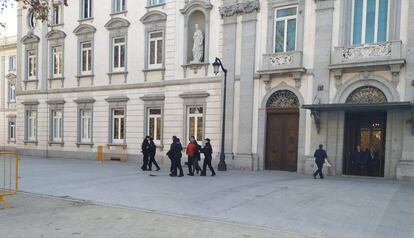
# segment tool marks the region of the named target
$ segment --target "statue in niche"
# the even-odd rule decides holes
[[[195,31],[193,37],[193,42],[194,40],[192,52],[193,52],[193,59],[192,63],[197,63],[202,62],[204,54],[204,37],[203,33],[199,28],[198,24],[195,24]]]

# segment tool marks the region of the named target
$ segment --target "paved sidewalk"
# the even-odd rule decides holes
[[[329,177],[323,181],[294,173],[276,172],[249,172],[237,171],[219,172],[216,177],[198,177],[169,178],[166,168],[156,172],[152,172],[153,176],[148,172],[139,171],[136,165],[131,163],[84,161],[79,160],[37,159],[24,157],[21,164],[21,191],[58,196],[65,196],[92,201],[103,204],[112,204],[166,213],[239,223],[279,230],[326,237],[414,237],[414,184],[387,180],[341,177]]]
[[[103,206],[91,204],[87,202],[33,195],[33,194],[20,193],[10,199],[14,207],[4,210],[0,210],[0,238],[93,238],[97,237],[102,238],[184,238],[188,237],[207,238],[299,238],[303,235],[285,232],[275,231],[236,224],[210,221],[179,216],[175,216],[142,211],[135,209]]]

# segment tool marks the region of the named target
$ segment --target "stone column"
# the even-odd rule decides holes
[[[239,119],[237,153],[237,158],[245,161],[240,161],[244,167],[252,163],[253,156],[252,153],[252,138],[253,116],[253,99],[254,97],[253,92],[254,88],[255,60],[256,36],[257,12],[250,12],[252,13],[247,13],[242,16],[242,22],[241,57],[240,75]]]
[[[223,21],[223,58],[222,62],[224,66],[228,71],[227,76],[226,105],[226,112],[225,119],[226,123],[225,132],[225,154],[227,160],[233,159],[233,127],[234,97],[234,92],[235,70],[236,58],[235,60],[236,50],[236,34],[237,18],[236,14],[231,16],[224,16]],[[234,0],[230,0],[231,3],[235,2]]]

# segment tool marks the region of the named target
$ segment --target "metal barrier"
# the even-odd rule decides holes
[[[0,152],[0,202],[3,202],[4,208],[10,207],[11,205],[5,198],[8,196],[15,195],[18,190],[18,178],[19,180],[18,172],[18,168],[20,157],[16,152]]]

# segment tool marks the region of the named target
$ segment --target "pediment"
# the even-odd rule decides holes
[[[120,28],[125,28],[129,27],[130,23],[128,20],[122,18],[116,17],[110,20],[105,24],[105,28],[109,30]]]
[[[207,12],[211,10],[213,6],[210,2],[209,0],[194,0],[192,1],[188,1],[183,9],[180,9],[180,12],[185,15],[187,15],[196,9],[201,10],[205,12]]]
[[[23,44],[27,44],[38,43],[40,40],[40,38],[32,33],[28,33],[28,34],[24,36],[21,40],[21,41]]]
[[[92,34],[96,32],[96,28],[91,25],[87,24],[82,24],[78,26],[74,29],[73,33],[77,35],[88,34]]]
[[[46,36],[47,39],[50,40],[57,39],[61,39],[66,37],[66,33],[62,31],[58,30],[51,30],[51,32],[50,30]]]
[[[150,11],[145,14],[145,15],[141,17],[140,21],[144,24],[155,22],[164,21],[168,20],[167,19],[167,15],[164,13],[160,11],[156,10],[152,11]]]

